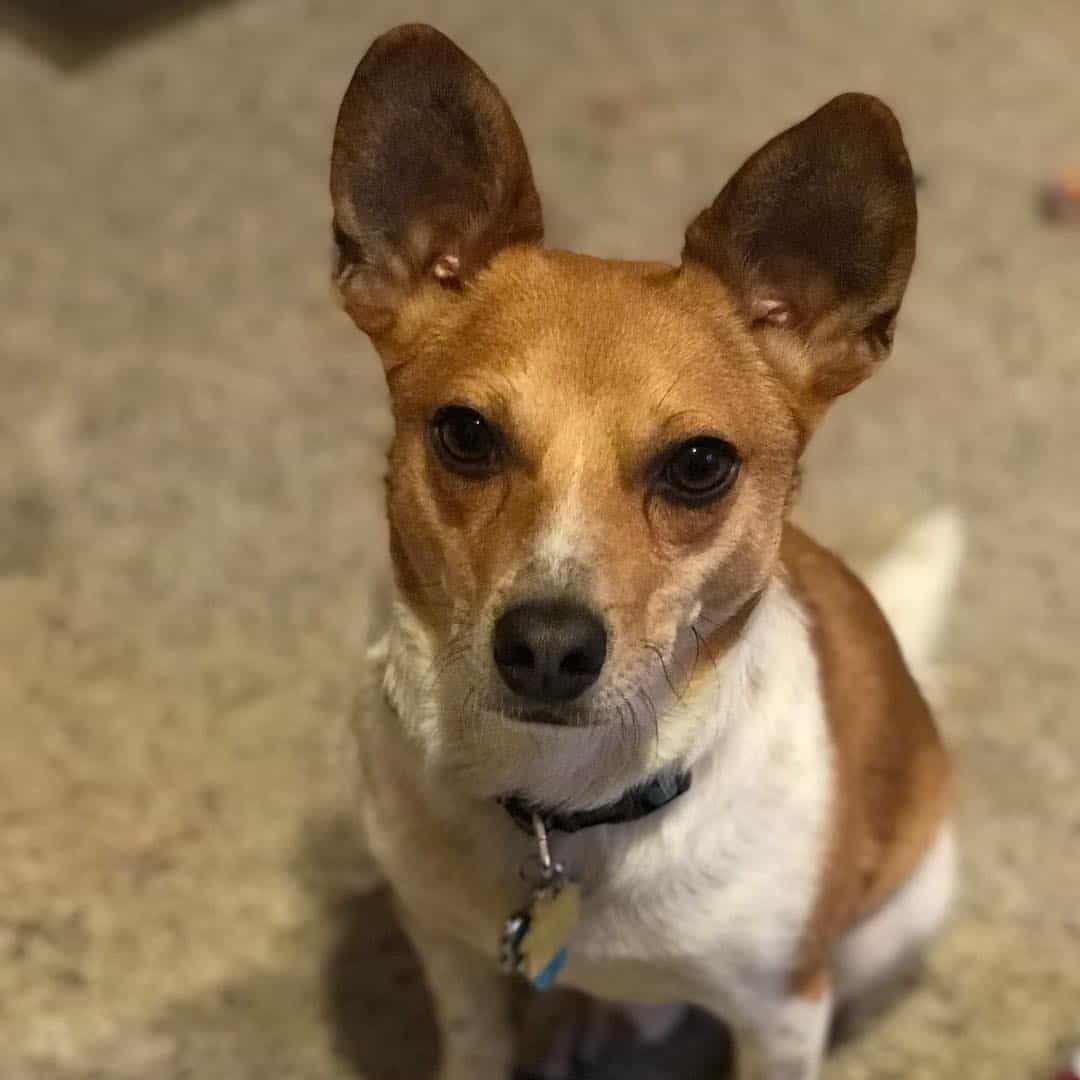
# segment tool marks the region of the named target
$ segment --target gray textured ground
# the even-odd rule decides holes
[[[612,255],[675,255],[684,223],[756,144],[842,88],[876,90],[896,105],[923,175],[921,253],[892,363],[836,412],[813,451],[801,515],[819,535],[861,561],[879,551],[909,518],[943,501],[961,507],[973,542],[944,659],[951,700],[942,719],[961,769],[967,896],[922,990],[834,1060],[834,1077],[1042,1078],[1063,1046],[1080,1038],[1080,541],[1076,425],[1080,395],[1080,232],[1040,225],[1032,194],[1045,169],[1080,159],[1080,9],[1074,4],[941,3],[796,5],[770,1],[508,5],[497,0],[400,5],[387,0],[250,0],[207,10],[64,76],[22,42],[0,38],[0,463],[0,1076],[8,1080],[416,1077],[433,1048],[415,972],[379,899],[350,899],[341,720],[363,625],[366,583],[383,565],[377,482],[386,423],[380,377],[367,347],[327,299],[325,162],[338,97],[369,38],[407,15],[433,20],[459,38],[505,87],[529,140],[554,242]]]

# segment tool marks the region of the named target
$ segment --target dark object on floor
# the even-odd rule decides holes
[[[561,991],[546,995],[540,1012],[550,1005],[548,1024],[525,1004],[525,1029],[521,1033],[523,1063],[514,1080],[699,1080],[717,1080],[732,1074],[733,1052],[730,1037],[725,1027],[707,1014],[697,1009],[688,1009],[672,1032],[656,1041],[646,1041],[624,1020],[620,1020],[618,1006],[609,1006],[572,992]],[[598,1011],[611,1010],[606,1023],[597,1024]],[[548,1061],[546,1070],[532,1063],[538,1060]],[[553,1059],[563,1062],[556,1067]]]
[[[1042,211],[1046,219],[1055,222],[1063,222],[1080,223],[1080,167],[1064,170],[1044,188],[1041,199]]]
[[[0,0],[0,30],[11,31],[44,54],[59,67],[72,69],[90,62],[133,38],[161,28],[224,0]]]

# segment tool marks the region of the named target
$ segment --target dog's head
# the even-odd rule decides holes
[[[505,101],[479,68],[443,35],[425,26],[405,26],[378,38],[360,63],[340,109],[331,162],[336,284],[347,312],[372,339],[384,363],[396,422],[387,483],[392,552],[399,590],[429,648],[432,693],[441,699],[450,738],[519,752],[583,730],[646,728],[651,741],[658,708],[693,682],[693,661],[715,662],[775,571],[783,525],[806,440],[831,399],[857,386],[886,355],[914,255],[916,212],[911,168],[896,120],[879,100],[855,94],[837,98],[754,154],[688,228],[680,267],[609,261],[542,248],[542,212],[521,135]]]

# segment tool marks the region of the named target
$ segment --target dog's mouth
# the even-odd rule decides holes
[[[578,728],[595,726],[603,722],[603,718],[592,710],[580,707],[559,709],[523,707],[504,711],[505,717],[512,722],[545,726]]]

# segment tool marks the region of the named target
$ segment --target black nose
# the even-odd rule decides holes
[[[494,658],[503,679],[510,689],[527,699],[551,703],[569,701],[578,696],[596,681],[604,664],[607,646],[605,629],[600,621],[584,607],[564,602],[554,603],[529,602],[518,605],[506,611],[496,622],[493,637]]]

